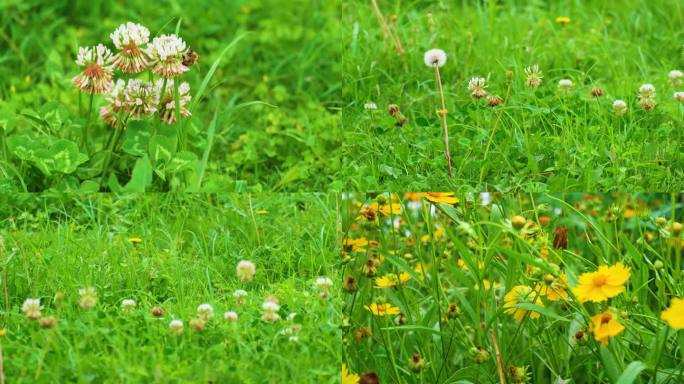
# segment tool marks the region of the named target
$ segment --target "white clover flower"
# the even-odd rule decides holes
[[[364,104],[364,109],[369,110],[375,110],[377,109],[377,105],[375,103],[371,102]]]
[[[122,312],[126,313],[130,313],[135,309],[137,305],[135,301],[131,299],[125,299],[122,301],[121,308]]]
[[[147,28],[139,24],[129,22],[119,26],[110,36],[114,44],[119,51],[114,57],[113,62],[114,66],[123,72],[132,73],[139,73],[149,66],[149,62],[141,46],[149,41],[150,32]]]
[[[163,94],[163,100],[160,100],[160,106],[158,110],[161,120],[167,124],[174,124],[176,120],[175,110],[174,85],[174,80],[167,80],[166,88]],[[187,107],[192,98],[190,94],[190,87],[187,82],[183,82],[178,87],[179,97],[180,115],[184,117],[192,116]],[[155,84],[156,93],[155,97],[160,98],[162,93],[163,80],[159,79]]]
[[[558,88],[561,92],[566,93],[567,93],[572,89],[573,85],[573,84],[572,80],[568,79],[561,79],[558,84]]]
[[[245,302],[245,298],[249,295],[248,294],[245,290],[241,290],[241,289],[233,292],[233,297],[234,297],[237,304],[242,304]]]
[[[179,76],[190,69],[182,63],[188,50],[185,42],[178,36],[172,34],[170,35],[163,35],[154,38],[152,42],[148,45],[146,52],[152,61],[152,71],[157,74],[167,78]]]
[[[651,84],[643,84],[639,89],[639,104],[643,110],[649,111],[654,109],[656,105],[655,99],[656,93],[655,87]]]
[[[254,263],[245,260],[241,260],[237,265],[236,270],[238,278],[243,281],[246,282],[252,281],[256,271],[256,267]]]
[[[536,88],[540,86],[542,82],[543,77],[542,72],[537,64],[535,64],[530,67],[524,68],[524,72],[527,77],[526,82],[527,86],[531,88]]]
[[[481,77],[474,77],[469,80],[468,85],[468,90],[472,91],[471,96],[474,98],[479,99],[487,95],[485,88],[487,87],[486,83],[486,79]]]
[[[314,285],[317,289],[322,290],[328,290],[333,287],[333,283],[331,279],[327,277],[318,277],[315,281]]]
[[[224,313],[224,320],[232,322],[234,322],[238,321],[238,315],[236,312],[232,311],[228,311]]]
[[[100,108],[100,115],[110,126],[115,127],[117,122],[117,114],[124,106],[124,90],[126,87],[126,80],[118,79],[112,88],[105,94],[105,98],[109,103],[109,105]]]
[[[278,313],[280,307],[277,302],[273,299],[267,299],[262,305],[263,312],[262,316],[262,320],[267,321],[276,321],[280,319],[280,315]]]
[[[97,302],[97,293],[95,287],[87,287],[79,289],[79,293],[80,297],[79,304],[82,308],[86,309],[91,308],[95,306]]]
[[[614,111],[616,115],[620,116],[624,115],[627,111],[627,105],[625,101],[620,99],[618,99],[614,101],[612,106]]]
[[[141,79],[130,79],[127,84],[124,93],[125,108],[129,113],[131,118],[135,118],[138,119],[145,115],[150,115],[156,112],[159,104],[160,93],[158,91],[157,87],[154,83],[140,80]]]
[[[112,78],[113,74],[111,63],[112,58],[111,51],[105,46],[100,44],[94,47],[80,47],[76,62],[80,66],[86,67],[83,72],[72,78],[72,82],[80,91],[93,94],[100,94],[108,92],[113,84]]]
[[[27,298],[24,302],[22,306],[22,310],[27,318],[31,320],[35,320],[41,317],[41,310],[42,308],[40,304],[40,299]]]
[[[175,319],[177,320],[172,320],[169,325],[169,327],[171,331],[174,335],[178,335],[182,334],[184,326],[182,321]]]
[[[424,62],[426,66],[431,67],[442,67],[446,63],[447,57],[446,53],[440,49],[432,49],[425,52],[424,57]]]
[[[682,78],[684,77],[684,73],[682,71],[678,70],[673,70],[668,73],[668,76],[672,82],[673,86],[675,87],[679,87],[682,83]]]
[[[639,88],[639,92],[640,96],[645,97],[650,97],[655,96],[655,88],[652,84],[648,83],[649,84],[644,84]]]
[[[197,312],[198,316],[206,320],[209,320],[213,315],[213,307],[209,304],[204,304],[198,305]]]
[[[680,103],[684,103],[684,92],[675,92],[673,95],[673,99],[680,102]]]

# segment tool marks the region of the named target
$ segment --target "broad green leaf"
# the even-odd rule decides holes
[[[646,364],[640,361],[634,361],[628,365],[620,376],[616,382],[616,384],[632,384],[639,376],[643,370],[647,368]]]
[[[169,162],[166,167],[165,170],[170,173],[177,173],[186,170],[190,169],[194,169],[195,165],[198,160],[197,155],[191,152],[187,151],[181,151],[176,154]]]
[[[599,356],[602,364],[605,369],[608,376],[612,383],[618,380],[620,369],[617,362],[609,349],[603,346],[599,346]]]
[[[135,120],[128,123],[125,130],[122,148],[125,152],[134,156],[142,156],[147,153],[148,143],[152,134],[151,127],[147,122]]]
[[[163,163],[167,163],[173,156],[176,150],[176,141],[177,141],[175,137],[171,138],[161,135],[155,135],[149,139],[149,152],[150,158],[154,164]]]
[[[138,159],[133,169],[132,176],[128,183],[124,186],[122,190],[124,193],[139,192],[145,192],[147,188],[151,185],[153,176],[152,169],[152,165],[147,155],[142,156],[144,157]]]

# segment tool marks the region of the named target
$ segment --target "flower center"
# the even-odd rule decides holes
[[[610,322],[612,318],[612,315],[608,313],[606,313],[602,315],[601,320],[601,324],[606,324]]]
[[[596,286],[602,286],[606,284],[607,282],[607,277],[604,275],[598,275],[600,276],[595,276],[592,281],[593,285]]]
[[[104,72],[101,67],[97,64],[96,63],[93,63],[89,64],[84,72],[86,76],[95,78],[103,76]]]

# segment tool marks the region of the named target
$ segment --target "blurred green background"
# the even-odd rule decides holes
[[[182,21],[179,35],[200,55],[199,68],[195,67],[183,77],[196,92],[205,75],[224,47],[241,33],[248,33],[221,62],[191,122],[194,151],[201,154],[206,142],[206,128],[215,111],[220,115],[204,188],[209,191],[272,190],[318,190],[327,188],[340,162],[336,150],[340,145],[338,117],[340,102],[341,77],[338,62],[340,51],[337,17],[338,1],[282,0],[227,1],[209,0],[185,1],[76,1],[0,0],[0,125],[13,126],[13,130],[32,130],[31,121],[20,114],[40,115],[40,108],[49,101],[57,101],[75,116],[78,112],[78,94],[69,80],[80,70],[74,62],[79,46],[92,46],[101,42],[114,49],[109,35],[120,24],[130,21],[146,25],[153,35],[173,32],[180,17]],[[61,128],[79,130],[74,121],[65,121]],[[104,132],[106,128],[98,118],[96,131]]]

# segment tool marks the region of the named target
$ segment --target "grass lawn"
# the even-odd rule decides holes
[[[238,194],[204,195],[152,194],[124,197],[102,194],[97,196],[73,198],[31,195],[0,196],[0,233],[4,239],[0,325],[0,349],[7,383],[119,383],[123,382],[194,383],[298,383],[333,382],[339,375],[340,344],[338,290],[315,286],[317,277],[337,278],[331,262],[336,244],[336,195],[292,194]],[[242,259],[255,264],[256,273],[250,282],[239,279],[235,268]],[[41,312],[34,321],[21,309],[28,298],[40,299]],[[79,288],[95,287],[97,297],[93,308],[85,308]],[[280,319],[263,320],[267,312],[261,307],[270,297],[276,299],[280,309],[270,308]],[[214,314],[201,325],[197,308],[202,304],[211,304]],[[181,320],[184,326],[181,335],[172,334],[171,320]],[[236,311],[237,321],[224,320],[224,311]],[[236,290],[247,291],[242,304],[233,296]],[[135,307],[125,311],[125,299],[135,300]],[[331,295],[324,299],[318,297],[326,290]],[[156,306],[164,313],[152,314]]]
[[[389,32],[386,37],[370,1],[351,1],[344,6],[344,51],[343,55],[344,91],[344,165],[340,177],[351,190],[414,190],[575,191],[624,190],[676,191],[684,189],[684,129],[684,105],[673,99],[674,91],[684,91],[682,85],[674,86],[668,76],[671,70],[684,70],[684,5],[674,0],[606,2],[546,1],[489,1],[473,2],[419,1],[377,1]],[[439,69],[444,92],[454,178],[447,178],[443,131],[438,111],[442,109],[433,68],[425,66],[422,55],[433,47],[446,51],[447,62]],[[502,103],[494,108],[486,106],[486,98],[474,99],[468,87],[470,78],[484,77],[488,96],[498,95]],[[656,88],[655,109],[645,112],[638,101],[639,87],[650,83]],[[527,88],[524,68],[539,64],[543,83],[537,88]],[[406,120],[402,127],[387,113],[389,105],[396,104]],[[615,99],[625,100],[628,110],[623,116],[617,116],[612,107]],[[558,85],[561,79],[571,80],[572,86],[564,92]],[[591,96],[594,88],[601,88],[603,96]],[[364,109],[366,103],[374,103],[378,109]],[[404,54],[399,53],[397,40]]]

